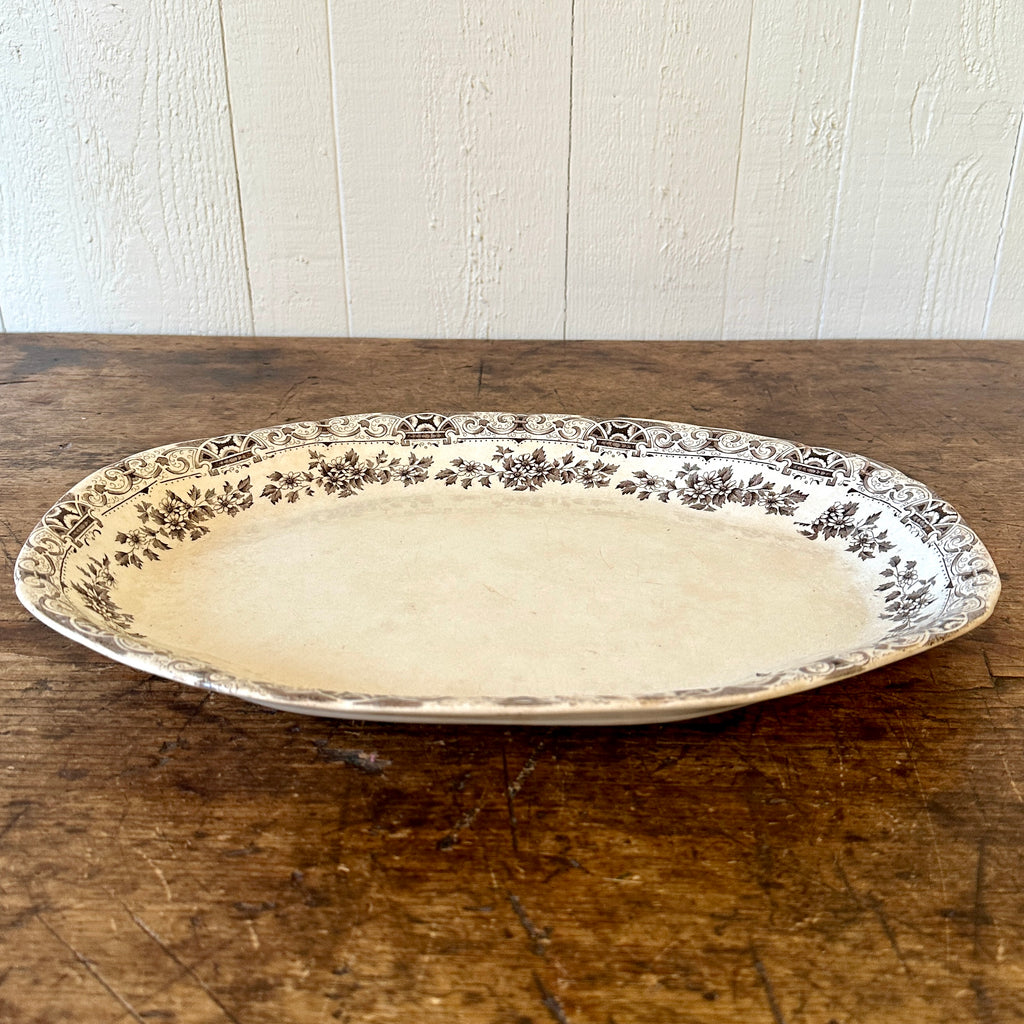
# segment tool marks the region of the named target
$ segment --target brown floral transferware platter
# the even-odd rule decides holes
[[[153,448],[89,475],[46,513],[20,552],[15,573],[18,597],[36,617],[77,642],[143,671],[296,713],[384,720],[567,724],[636,723],[697,717],[833,682],[926,649],[970,630],[991,614],[1001,586],[992,558],[955,509],[918,482],[862,456],[734,431],[631,418],[600,421],[570,415],[483,413],[367,414],[291,424]]]

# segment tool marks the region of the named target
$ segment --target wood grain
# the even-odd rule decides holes
[[[1,474],[0,551],[8,577],[20,542],[51,502],[88,472],[129,452],[174,440],[369,409],[561,409],[598,417],[624,413],[735,427],[863,452],[923,479],[958,506],[984,539],[1004,577],[1004,594],[991,620],[968,636],[887,668],[805,694],[694,722],[632,728],[516,729],[358,724],[274,713],[135,672],[68,641],[28,617],[7,586],[0,593],[0,1020],[17,1024],[41,1021],[292,1022],[445,1020],[484,1024],[699,1021],[703,1024],[866,1024],[877,1021],[1007,1022],[1024,1016],[1024,751],[1024,643],[1020,537],[1023,349],[1008,343],[555,343],[32,336],[9,336],[0,357]]]
[[[0,17],[0,258],[0,306],[8,331],[72,323],[82,330],[156,332],[173,328],[183,332],[253,331],[216,0],[194,4],[180,0],[148,6],[77,0],[62,5],[9,4]]]

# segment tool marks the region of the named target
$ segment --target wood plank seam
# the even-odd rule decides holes
[[[233,109],[224,22],[223,0],[217,0],[217,5],[221,60],[226,87],[225,96],[230,137],[235,197],[239,226],[248,307],[249,333],[255,335],[255,318],[253,298],[252,280],[240,181],[235,123]]]
[[[1007,227],[1010,216],[1012,200],[1015,192],[1020,162],[1021,141],[1024,136],[1024,102],[1022,102],[1022,111],[1018,119],[1015,141],[999,225],[990,286],[980,333],[982,337],[988,338],[991,318],[1002,268]]]

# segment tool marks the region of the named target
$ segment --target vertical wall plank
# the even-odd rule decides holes
[[[150,5],[103,3],[93,0],[44,5],[13,0],[0,15],[0,108],[5,134],[0,151],[0,291],[8,330],[160,331],[249,333],[252,329],[216,2],[176,0]]]
[[[570,33],[570,4],[493,3],[488,0],[445,0],[431,5],[408,0],[380,3],[331,1],[345,240],[353,333],[435,336],[550,337],[562,331]]]
[[[1024,140],[1024,110],[1018,117],[1018,131],[1000,228],[989,298],[984,325],[984,336],[990,338],[1024,338],[1024,181],[1021,165],[1024,154],[1022,144]]]
[[[280,0],[273,4],[253,4],[247,0],[221,0],[232,115],[256,330],[257,335],[345,335],[349,333],[342,247],[327,11],[325,0]]]
[[[910,0],[865,0],[865,17],[851,121],[819,333],[826,337],[977,337],[983,326],[1019,117],[1022,20],[1021,6],[994,0],[942,0],[916,5]]]
[[[861,0],[755,0],[747,98],[727,284],[724,296],[724,336],[732,338],[808,338],[817,334],[825,267],[840,176],[842,145],[847,119]]]
[[[574,52],[574,94],[566,334],[577,338],[685,338],[718,336],[722,322],[722,304],[745,101],[745,84],[752,0],[725,0],[702,4],[665,0],[660,4],[638,4],[623,0],[577,0]]]

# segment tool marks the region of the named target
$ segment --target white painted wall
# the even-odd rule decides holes
[[[1024,6],[1005,0],[678,0],[388,0],[60,0],[6,0],[0,7],[0,328],[8,330],[515,338],[1024,337],[1024,178],[1018,171],[1024,92]]]

